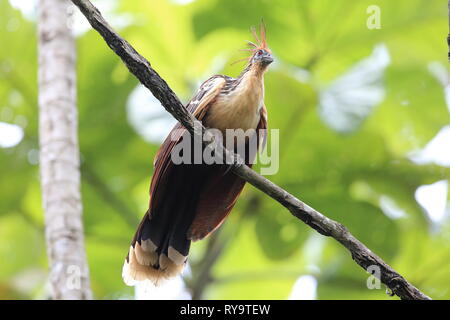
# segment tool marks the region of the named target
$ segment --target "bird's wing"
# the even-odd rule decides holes
[[[171,152],[173,148],[180,140],[184,134],[186,129],[179,123],[177,123],[161,146],[156,155],[154,161],[154,173],[150,188],[150,213],[152,208],[155,208],[158,200],[158,194],[164,191],[167,186],[166,179],[163,179],[167,176],[166,174],[173,164],[171,160]],[[199,120],[202,120],[212,102],[220,92],[226,81],[224,77],[219,75],[217,75],[210,78],[203,83],[196,94],[188,104],[186,108],[190,112]]]
[[[195,116],[198,120],[202,120],[206,112],[210,105],[210,103],[220,92],[226,81],[224,77],[219,75],[215,75],[204,82],[202,84],[195,95],[191,100],[186,107],[187,110]],[[154,159],[154,163],[155,169],[160,158],[163,159],[166,157],[159,155],[165,154],[164,151],[171,151],[173,147],[178,141],[182,134],[182,130],[176,130],[184,127],[179,123],[177,123],[172,130],[164,142],[159,149]],[[179,133],[173,137],[171,135],[175,133]],[[176,142],[171,144],[170,142]]]
[[[227,165],[215,166],[208,175],[208,180],[199,196],[199,200],[196,211],[195,217],[188,232],[188,239],[195,241],[203,238],[218,228],[224,221],[234,206],[245,184],[245,180],[229,171]],[[261,110],[259,122],[257,128],[258,149],[263,149],[266,141],[267,123],[267,112],[264,105]],[[255,154],[251,154],[246,160],[246,164],[251,168]]]

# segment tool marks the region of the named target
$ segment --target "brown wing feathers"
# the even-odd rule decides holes
[[[234,206],[245,184],[245,181],[228,170],[228,165],[212,165],[208,176],[208,180],[203,190],[200,195],[196,211],[195,218],[188,232],[188,238],[194,241],[202,239],[220,226],[224,221]],[[262,129],[257,131],[258,147],[264,147],[266,138],[267,120],[265,106],[261,110],[261,117],[257,129]],[[255,156],[254,153],[245,155],[245,164],[252,168],[252,162]],[[251,148],[245,148],[247,151]]]

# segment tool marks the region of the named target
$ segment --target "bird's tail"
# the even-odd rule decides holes
[[[167,232],[165,237],[157,237],[153,236],[150,238],[162,223],[161,219],[150,219],[147,213],[142,220],[130,247],[128,254],[124,263],[122,274],[124,281],[127,285],[134,285],[140,281],[149,280],[156,285],[163,280],[173,277],[182,272],[188,253],[190,241],[186,239],[179,239],[185,249],[182,253],[170,245],[170,234],[175,234],[176,226]]]
[[[125,283],[132,286],[138,281],[149,280],[156,285],[165,279],[171,278],[182,272],[190,249],[191,239],[188,235],[188,231],[195,217],[195,212],[204,176],[209,169],[204,166],[186,165],[173,166],[167,176],[166,186],[151,194],[152,205],[143,218],[131,243],[129,251],[124,263],[122,275]]]
[[[210,234],[220,226],[232,209],[238,197],[244,186],[245,181],[230,171],[228,166],[224,164],[185,164],[175,165],[170,160],[170,147],[167,152],[163,151],[160,160],[155,166],[155,173],[152,179],[149,209],[141,222],[133,239],[123,267],[123,278],[126,284],[133,285],[138,281],[149,280],[155,284],[181,273],[186,262],[191,242],[202,239]],[[244,159],[253,159],[255,155],[249,154]],[[246,161],[247,165],[251,167],[250,162]]]

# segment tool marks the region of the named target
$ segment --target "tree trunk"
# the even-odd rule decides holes
[[[82,209],[80,189],[79,152],[78,146],[77,129],[75,50],[75,41],[70,29],[72,5],[66,0],[40,0],[38,28],[39,40],[39,125],[41,185],[45,215],[47,250],[49,262],[49,275],[53,299],[88,299],[92,297],[85,251],[82,218]]]

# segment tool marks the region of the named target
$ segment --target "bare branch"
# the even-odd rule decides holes
[[[370,266],[379,266],[381,273],[380,280],[398,296],[403,299],[411,299],[426,300],[431,299],[417,289],[357,239],[341,224],[328,218],[295,197],[288,192],[264,177],[258,174],[245,165],[236,164],[230,169],[236,174],[284,206],[296,217],[323,235],[332,237],[349,250],[354,261],[365,270]],[[173,91],[151,66],[149,62],[143,57],[125,40],[118,35],[108,24],[97,9],[87,0],[71,0],[80,9],[95,30],[99,32],[109,46],[123,61],[128,68],[138,79],[142,84],[148,88],[161,103],[165,109],[179,121],[194,135],[200,134],[194,129],[194,124],[202,126],[183,106]],[[224,150],[228,155],[235,156],[230,151]]]

